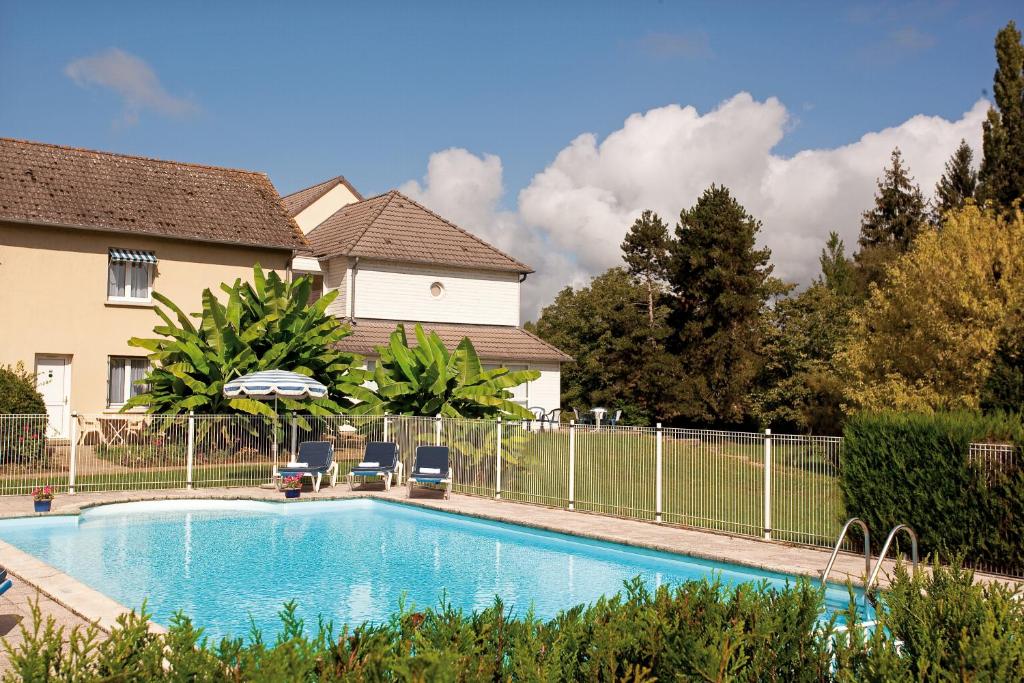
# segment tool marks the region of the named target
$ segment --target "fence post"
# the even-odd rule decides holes
[[[442,424],[442,419],[439,414],[435,419],[435,446],[441,446]]]
[[[383,434],[382,441],[387,442],[389,441],[389,419],[386,414],[383,418]]]
[[[765,429],[764,444],[764,540],[771,540],[772,536],[772,503],[771,499],[772,491],[772,441],[770,429]]]
[[[290,415],[291,443],[291,454],[290,461],[294,462],[297,461],[297,425],[295,413],[293,411]]]
[[[662,484],[663,462],[663,446],[662,425],[660,422],[656,424],[656,460],[655,475],[656,479],[655,490],[655,522],[662,522],[662,501],[663,491]]]
[[[495,497],[500,500],[502,492],[502,420],[500,417],[497,419],[496,434],[496,493]]]
[[[78,415],[77,411],[72,411],[70,425],[70,445],[69,468],[68,494],[75,494],[76,465],[77,449]]]
[[[186,481],[186,488],[190,490],[193,488],[194,440],[195,442],[195,421],[194,412],[190,410],[188,416],[187,426],[188,430],[187,437]]]
[[[571,419],[569,429],[569,458],[568,491],[568,508],[571,512],[575,507],[575,439],[575,422]]]

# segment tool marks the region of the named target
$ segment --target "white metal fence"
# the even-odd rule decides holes
[[[262,485],[271,482],[274,464],[289,461],[303,440],[331,440],[342,473],[361,460],[366,441],[395,441],[408,472],[418,445],[443,444],[451,446],[456,492],[820,546],[831,546],[845,518],[839,484],[843,438],[652,427],[603,426],[395,416],[282,417],[277,420],[239,415],[211,416],[75,415],[67,439],[47,436],[47,416],[0,416],[0,495],[23,494],[48,483],[61,492]],[[1012,445],[972,444],[969,457],[991,477],[1015,470],[1020,456]]]

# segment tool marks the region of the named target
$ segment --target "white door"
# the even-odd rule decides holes
[[[71,376],[70,369],[70,358],[63,356],[36,356],[37,386],[44,400],[49,418],[48,433],[49,437],[66,438],[69,433]]]

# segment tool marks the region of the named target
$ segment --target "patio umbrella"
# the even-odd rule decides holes
[[[224,384],[223,392],[226,397],[233,398],[242,396],[263,400],[275,399],[275,414],[277,411],[277,398],[282,397],[302,399],[307,398],[324,398],[328,392],[327,387],[313,378],[293,372],[281,370],[270,370],[246,374]]]
[[[289,371],[278,370],[256,372],[241,376],[226,383],[222,392],[227,398],[246,397],[261,400],[274,399],[274,412],[277,413],[277,402],[279,397],[299,399],[322,398],[328,394],[327,387],[313,378]],[[278,447],[276,432],[273,447],[273,455],[276,463]]]

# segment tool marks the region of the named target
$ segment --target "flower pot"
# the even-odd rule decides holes
[[[34,500],[34,508],[35,512],[48,512],[51,510],[52,500]]]
[[[284,492],[286,498],[299,498],[301,491],[300,489],[286,489]]]

